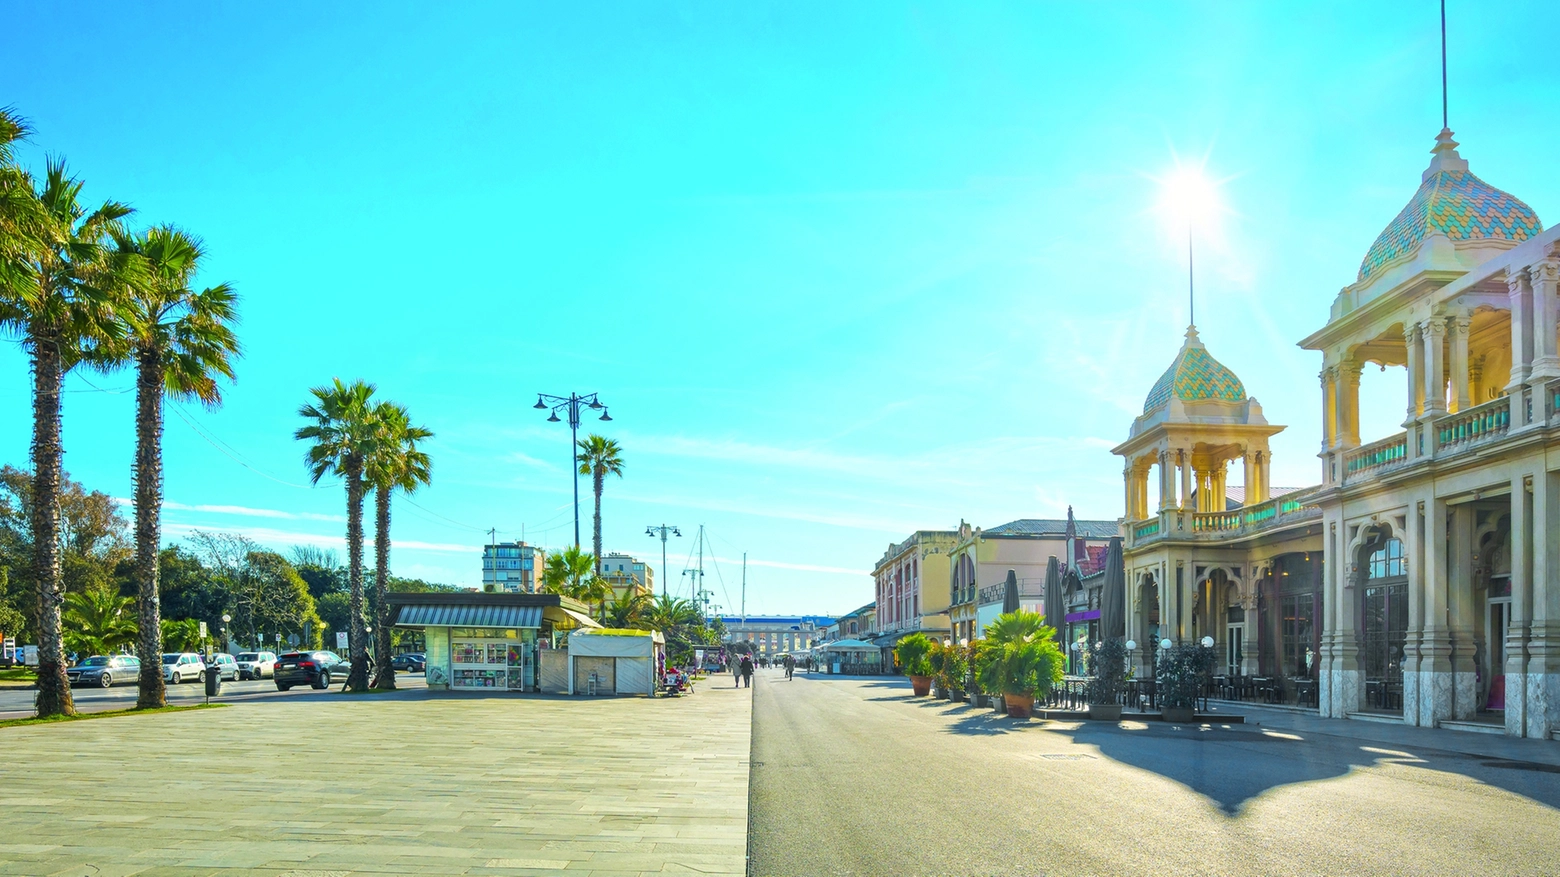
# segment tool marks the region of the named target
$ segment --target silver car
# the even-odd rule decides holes
[[[137,657],[125,655],[93,656],[86,659],[79,666],[68,668],[67,677],[71,685],[92,685],[106,688],[118,682],[136,683],[139,675],[140,663]]]
[[[206,668],[200,655],[196,653],[163,653],[162,658],[164,680],[170,684],[178,684],[184,681],[205,681]]]
[[[209,672],[216,672],[220,681],[238,681],[241,675],[239,666],[232,655],[225,653],[219,652],[213,654],[206,666]]]
[[[260,679],[273,676],[276,657],[274,652],[264,651],[239,653],[236,657],[236,661],[240,679]]]

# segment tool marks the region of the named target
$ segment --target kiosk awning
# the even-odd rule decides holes
[[[401,605],[395,624],[399,626],[439,626],[495,628],[541,628],[543,609],[539,606],[431,604]]]

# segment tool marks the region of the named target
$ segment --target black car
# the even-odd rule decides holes
[[[405,653],[394,656],[391,663],[394,670],[409,672],[425,672],[426,664],[426,655],[421,653]]]
[[[274,680],[278,690],[285,691],[298,684],[307,684],[316,689],[324,689],[329,687],[333,675],[345,676],[351,665],[333,652],[325,651],[289,652],[278,657],[274,669]]]

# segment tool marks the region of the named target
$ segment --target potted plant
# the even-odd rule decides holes
[[[1180,645],[1165,651],[1159,659],[1157,674],[1157,688],[1162,720],[1172,722],[1192,722],[1195,718],[1195,707],[1213,665],[1213,650],[1196,645]]]
[[[1122,713],[1121,696],[1125,686],[1127,653],[1124,645],[1118,638],[1095,643],[1090,652],[1090,665],[1094,671],[1087,688],[1089,718],[1098,720],[1119,721]]]
[[[912,684],[913,696],[919,697],[928,695],[930,691],[932,671],[928,657],[933,642],[922,633],[915,633],[902,639],[894,649],[895,658],[906,675],[910,677]]]
[[[970,671],[969,646],[955,644],[948,647],[944,667],[944,674],[950,699],[956,701],[965,701]]]
[[[1047,697],[1053,686],[1061,681],[1066,661],[1056,645],[1053,629],[1043,624],[1037,613],[1018,610],[998,617],[988,629],[988,637],[992,642],[994,654],[986,675],[1002,694],[1009,717],[1029,718],[1035,699]]]
[[[946,696],[947,689],[945,672],[947,653],[947,648],[938,639],[930,638],[930,648],[927,654],[928,665],[931,671],[932,681],[932,693],[934,697],[940,699]]]
[[[970,701],[973,707],[991,707],[992,696],[988,693],[995,690],[995,685],[989,680],[989,668],[995,656],[989,641],[982,639],[971,643],[969,647],[969,657]]]

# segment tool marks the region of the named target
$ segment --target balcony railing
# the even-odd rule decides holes
[[[1463,411],[1437,419],[1433,425],[1437,439],[1437,448],[1459,450],[1503,435],[1508,431],[1511,421],[1511,401],[1509,397],[1501,397]]]
[[[1156,518],[1137,525],[1134,531],[1134,539],[1141,540],[1157,535],[1161,530],[1160,521]]]
[[[1348,451],[1345,457],[1345,467],[1346,477],[1352,477],[1363,473],[1376,471],[1400,465],[1407,459],[1407,433],[1406,432]]]
[[[1307,517],[1318,512],[1319,507],[1307,504],[1309,492],[1302,494],[1291,494],[1275,498],[1248,508],[1222,512],[1193,514],[1193,532],[1223,532],[1264,528],[1270,524],[1302,514]]]

